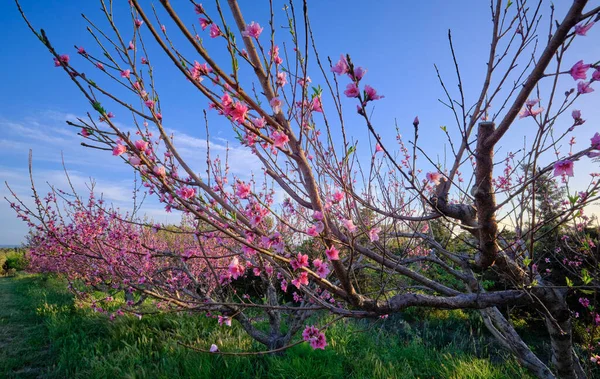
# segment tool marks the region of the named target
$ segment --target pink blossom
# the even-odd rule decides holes
[[[319,211],[315,211],[312,216],[313,218],[313,219],[321,221],[323,220],[323,213]]]
[[[379,152],[383,152],[383,149],[379,143],[377,143],[375,147],[375,152],[377,153]]]
[[[130,50],[134,50],[135,48],[135,47],[132,41],[130,41],[128,45],[128,48],[126,49]]]
[[[303,332],[302,335],[304,341],[308,341],[313,349],[324,349],[327,345],[325,335],[321,332],[314,326],[307,326]]]
[[[586,34],[592,27],[595,23],[593,22],[588,23],[590,24],[584,25],[579,24],[574,27],[575,31],[576,34],[580,36],[586,36]]]
[[[139,19],[135,19],[134,23],[136,27],[136,28],[140,28],[142,26],[143,22],[143,21]]]
[[[210,21],[204,18],[199,18],[199,20],[202,30],[205,30],[211,23]]]
[[[593,92],[595,90],[590,86],[590,82],[579,81],[577,85],[578,94],[584,94]]]
[[[331,245],[325,252],[328,259],[332,261],[335,260],[339,260],[339,252],[334,245]]]
[[[166,171],[165,167],[161,166],[156,166],[153,168],[153,172],[157,175],[161,177],[165,177],[166,175]]]
[[[126,78],[130,78],[131,69],[130,71],[130,69],[126,69],[126,70],[121,71],[120,75],[122,76],[120,77]]]
[[[166,26],[165,25],[161,25],[161,29],[164,34],[166,31]]]
[[[155,102],[152,100],[149,100],[145,101],[145,104],[148,108],[153,109],[155,105]]]
[[[271,136],[274,142],[273,145],[276,147],[283,148],[285,144],[289,141],[289,138],[284,132],[274,131]]]
[[[378,95],[375,89],[368,85],[365,85],[364,91],[365,93],[365,101],[369,101],[378,100],[384,97],[385,96],[379,95]]]
[[[329,274],[330,270],[326,262],[324,262],[320,259],[316,259],[314,260],[313,261],[313,267],[315,268],[315,272],[320,276],[318,277],[324,278]]]
[[[344,55],[340,55],[340,59],[331,69],[331,71],[339,75],[341,75],[345,74],[349,72],[349,67],[346,59]]]
[[[353,82],[348,84],[345,91],[344,92],[345,95],[350,98],[358,97],[360,92],[358,87],[356,83]]]
[[[204,13],[204,9],[202,5],[203,4],[194,4],[194,10],[196,14],[202,14]]]
[[[428,172],[426,175],[427,180],[436,186],[440,184],[440,181],[442,178],[443,177],[441,173],[437,172]]]
[[[307,76],[306,79],[301,78],[297,80],[297,82],[300,86],[304,87],[308,85],[311,81],[310,77]]]
[[[572,113],[572,118],[575,120],[581,119],[581,114],[580,110],[573,110]]]
[[[554,165],[554,176],[558,176],[565,175],[572,177],[574,176],[573,169],[573,162],[569,160],[564,160],[562,161],[557,161]]]
[[[306,229],[306,234],[313,237],[317,237],[319,234],[316,229],[316,226],[314,225],[312,225]]]
[[[258,39],[263,30],[263,29],[259,24],[252,21],[251,23],[247,25],[244,31],[242,31],[242,36],[247,37]]]
[[[333,202],[336,203],[337,203],[343,200],[346,194],[340,191],[336,191],[333,195]]]
[[[82,128],[81,131],[81,135],[86,138],[90,136],[91,135],[87,128]]]
[[[379,241],[379,233],[381,232],[381,228],[377,227],[375,227],[370,230],[368,234],[369,236],[370,241],[373,242]]]
[[[542,107],[536,108],[538,109],[533,109],[534,106],[539,103],[539,99],[531,99],[526,101],[525,106],[521,111],[519,114],[520,119],[531,116],[534,117],[543,112],[544,108]]]
[[[232,118],[233,121],[238,121],[236,122],[242,123],[244,122],[247,115],[248,109],[248,107],[244,104],[240,102],[237,102],[232,109],[230,114]]]
[[[600,133],[596,132],[592,138],[591,139],[591,144],[592,148],[600,150]]]
[[[210,30],[209,35],[211,38],[216,38],[222,35],[219,27],[217,24],[213,24],[210,26]]]
[[[570,73],[574,80],[578,80],[581,79],[585,80],[587,76],[586,74],[587,70],[592,66],[589,64],[585,64],[584,65],[583,60],[580,60],[571,68]]]
[[[98,62],[97,61],[96,66],[97,68],[101,70],[104,70],[104,67],[102,63]]]
[[[133,143],[138,150],[143,151],[147,150],[148,146],[148,142],[143,140],[138,140]]]
[[[232,321],[230,317],[224,316],[219,315],[218,318],[218,322],[220,326],[225,325],[231,327]]]
[[[600,67],[599,67],[593,72],[592,76],[592,80],[596,81],[600,81]]]
[[[228,271],[229,275],[235,279],[236,279],[241,276],[242,276],[245,270],[244,266],[240,264],[238,258],[234,256],[228,267]]]
[[[420,122],[418,116],[416,116],[413,121],[413,125],[416,127],[418,127],[418,126]]]
[[[263,128],[266,124],[266,119],[263,117],[259,118],[255,118],[252,122],[256,127],[257,128]]]
[[[306,272],[302,272],[299,276],[298,278],[292,280],[292,284],[297,288],[299,289],[302,285],[308,285],[308,273]]]
[[[87,53],[83,47],[79,47],[78,50],[78,54],[85,55],[83,56],[87,55]]]
[[[125,146],[121,144],[118,144],[114,147],[113,152],[113,156],[119,156],[126,152],[127,150],[126,146]]]
[[[145,65],[149,64],[148,60],[146,59],[148,58],[142,57],[141,60],[141,64]]]
[[[236,194],[239,198],[243,199],[247,199],[250,194],[251,190],[251,188],[250,184],[246,184],[242,182],[241,182],[237,184],[237,187]]]
[[[282,101],[277,97],[275,97],[271,99],[270,104],[274,112],[274,113],[278,113],[281,111]]]
[[[290,263],[293,269],[296,270],[304,267],[308,267],[309,263],[308,255],[303,255],[302,253],[298,253],[296,257],[291,260]]]
[[[311,105],[312,111],[323,113],[321,98],[320,96],[315,96],[312,100]]]
[[[196,193],[194,188],[187,187],[183,187],[175,192],[182,198],[186,200],[194,197]]]
[[[140,165],[141,163],[141,159],[138,157],[134,155],[131,155],[129,159],[129,164],[130,164],[135,167]]]
[[[69,55],[63,54],[64,55],[60,55],[58,58],[54,58],[54,63],[55,67],[58,67],[64,64],[65,66],[69,64],[68,63],[70,59]]]
[[[282,87],[287,83],[287,79],[286,74],[285,72],[278,72],[276,82],[277,86]]]
[[[344,226],[350,233],[354,233],[357,229],[357,227],[353,222],[353,220],[347,219],[343,219],[342,222]]]
[[[217,346],[218,345],[212,344],[210,347],[209,351],[212,353],[218,352],[219,350]]]
[[[367,70],[361,67],[356,67],[354,70],[354,78],[356,81],[360,81],[364,76],[366,74]]]

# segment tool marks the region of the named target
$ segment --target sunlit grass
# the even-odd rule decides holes
[[[222,356],[196,352],[179,345],[178,340],[204,348],[215,342],[222,351],[257,351],[263,348],[236,327],[218,327],[216,321],[203,316],[182,314],[161,314],[141,317],[127,316],[111,321],[104,315],[75,305],[63,282],[55,278],[44,279],[36,275],[0,279],[0,295],[6,297],[9,292],[15,314],[6,316],[6,307],[2,307],[2,327],[19,334],[19,341],[10,340],[4,343],[28,349],[26,354],[0,353],[0,377],[27,377],[22,375],[33,366],[32,377],[69,378],[251,378],[255,377],[286,378],[490,378],[528,377],[525,371],[513,360],[492,348],[472,315],[464,312],[443,312],[410,324],[397,316],[375,322],[350,320],[338,322],[327,331],[328,346],[324,351],[311,349],[307,344],[298,345],[279,356]],[[18,319],[30,326],[17,332]],[[424,317],[407,314],[408,319]]]

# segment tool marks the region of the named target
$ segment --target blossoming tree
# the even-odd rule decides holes
[[[218,258],[227,281],[214,279],[214,288],[224,288],[248,273],[247,264],[256,268],[267,288],[294,289],[296,300],[344,317],[379,317],[413,307],[479,310],[488,329],[521,363],[539,377],[584,377],[589,374],[574,350],[572,316],[567,300],[573,293],[584,294],[582,302],[591,317],[585,362],[596,362],[594,304],[597,288],[597,250],[586,228],[590,222],[583,209],[598,198],[598,174],[591,172],[589,182],[577,191],[568,186],[579,162],[600,156],[600,134],[590,132],[591,143],[578,149],[571,135],[584,121],[584,111],[577,110],[581,97],[594,96],[594,83],[600,80],[600,63],[584,62],[570,52],[573,45],[594,43],[585,37],[600,16],[600,7],[585,0],[574,0],[560,18],[544,2],[492,1],[489,52],[484,83],[476,94],[466,94],[450,37],[458,90],[454,95],[439,77],[454,128],[443,127],[440,133],[451,152],[451,159],[442,165],[419,146],[420,120],[411,121],[412,140],[383,141],[372,118],[373,104],[386,99],[367,83],[366,70],[344,54],[335,62],[318,55],[312,32],[307,1],[286,5],[287,32],[279,33],[272,12],[263,20],[246,22],[237,0],[227,0],[228,12],[218,0],[210,10],[200,5],[178,9],[165,0],[157,10],[137,0],[130,0],[130,29],[125,29],[110,7],[101,2],[107,26],[105,31],[90,21],[90,32],[98,42],[98,50],[76,47],[83,69],[55,46],[44,32],[29,26],[97,113],[74,124],[87,146],[107,150],[141,174],[148,192],[158,197],[168,209],[177,209],[188,215],[195,247],[210,246],[228,252]],[[230,174],[229,163],[207,154],[207,171],[201,176],[177,150],[177,137],[168,134],[149,55],[151,42],[191,85],[207,99],[209,108],[233,128],[241,143],[262,163],[263,177],[247,179]],[[553,358],[544,363],[521,338],[502,308],[508,305],[527,307],[544,317]],[[552,174],[568,192],[550,220],[540,217],[537,185]],[[182,269],[176,274],[178,287],[197,310],[211,310],[206,287],[196,281],[198,272]],[[47,203],[40,202],[39,210],[19,209],[45,238],[63,233],[63,224],[47,223]],[[532,138],[500,158],[495,153],[523,121],[538,126]],[[566,238],[582,242],[567,256],[564,250],[543,248],[538,242],[547,235],[549,222]],[[365,160],[345,125],[360,118],[373,140]],[[70,257],[61,256],[61,264],[76,272],[79,257],[92,249],[96,238],[81,246],[64,245]],[[327,345],[322,326],[307,326],[301,336],[317,349]],[[166,250],[177,262],[190,262],[185,247],[144,247],[142,251]],[[113,122],[117,109],[131,114],[134,131],[122,130]],[[274,294],[260,306],[276,313],[287,308],[281,295]],[[258,305],[240,295],[235,304],[236,320],[243,322],[245,310]],[[485,290],[482,276],[492,272],[502,284],[502,289]],[[228,58],[219,60],[203,39],[219,40]],[[545,265],[557,261],[568,274],[557,282]],[[547,38],[539,37],[541,13],[549,8]],[[433,230],[433,223],[462,244],[459,250]],[[199,24],[187,26],[180,15],[196,11]],[[132,269],[142,264],[143,258],[123,254]],[[164,302],[176,303],[178,294],[164,290]],[[282,204],[274,200],[275,190],[286,194]],[[161,269],[144,274],[153,282]],[[121,84],[117,90],[110,89],[110,80]],[[142,241],[145,232],[131,227]],[[308,71],[321,73],[319,78],[309,78]],[[369,286],[356,279],[368,276]],[[174,26],[167,28],[160,17]],[[274,349],[282,344],[266,343]],[[104,242],[102,251],[111,251]]]

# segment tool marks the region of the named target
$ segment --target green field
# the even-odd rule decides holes
[[[529,377],[515,361],[507,358],[494,342],[485,335],[476,315],[458,311],[409,314],[378,321],[341,321],[327,331],[328,345],[325,351],[313,350],[304,343],[290,349],[281,356],[221,356],[193,351],[180,345],[178,340],[204,348],[215,342],[224,351],[258,351],[262,348],[237,328],[218,327],[215,320],[198,315],[168,314],[145,316],[141,318],[126,316],[111,322],[106,315],[95,313],[86,307],[81,307],[66,290],[66,283],[59,278],[19,273],[16,277],[0,277],[0,378],[175,378],[242,378],[246,377],[301,378],[517,378]]]

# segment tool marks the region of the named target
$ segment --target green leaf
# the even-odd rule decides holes
[[[582,293],[588,295],[592,295],[596,292],[592,290],[583,290],[583,289],[579,291]]]
[[[567,286],[570,287],[574,286],[573,285],[573,282],[567,277],[565,277]]]
[[[583,283],[587,285],[587,284],[591,283],[593,279],[592,278],[589,274],[589,273],[586,268],[582,269],[582,279]]]
[[[445,132],[447,132],[447,127],[445,126],[440,126],[440,129]]]
[[[579,197],[578,195],[573,195],[575,196],[568,196],[569,202],[570,200],[571,205],[573,205],[578,201]]]
[[[104,115],[106,114],[106,110],[102,107],[100,102],[96,101],[95,101],[93,102],[92,103],[92,107],[98,112],[102,115]]]
[[[523,259],[523,262],[526,267],[527,267],[531,264],[532,260],[530,258],[527,258]]]

